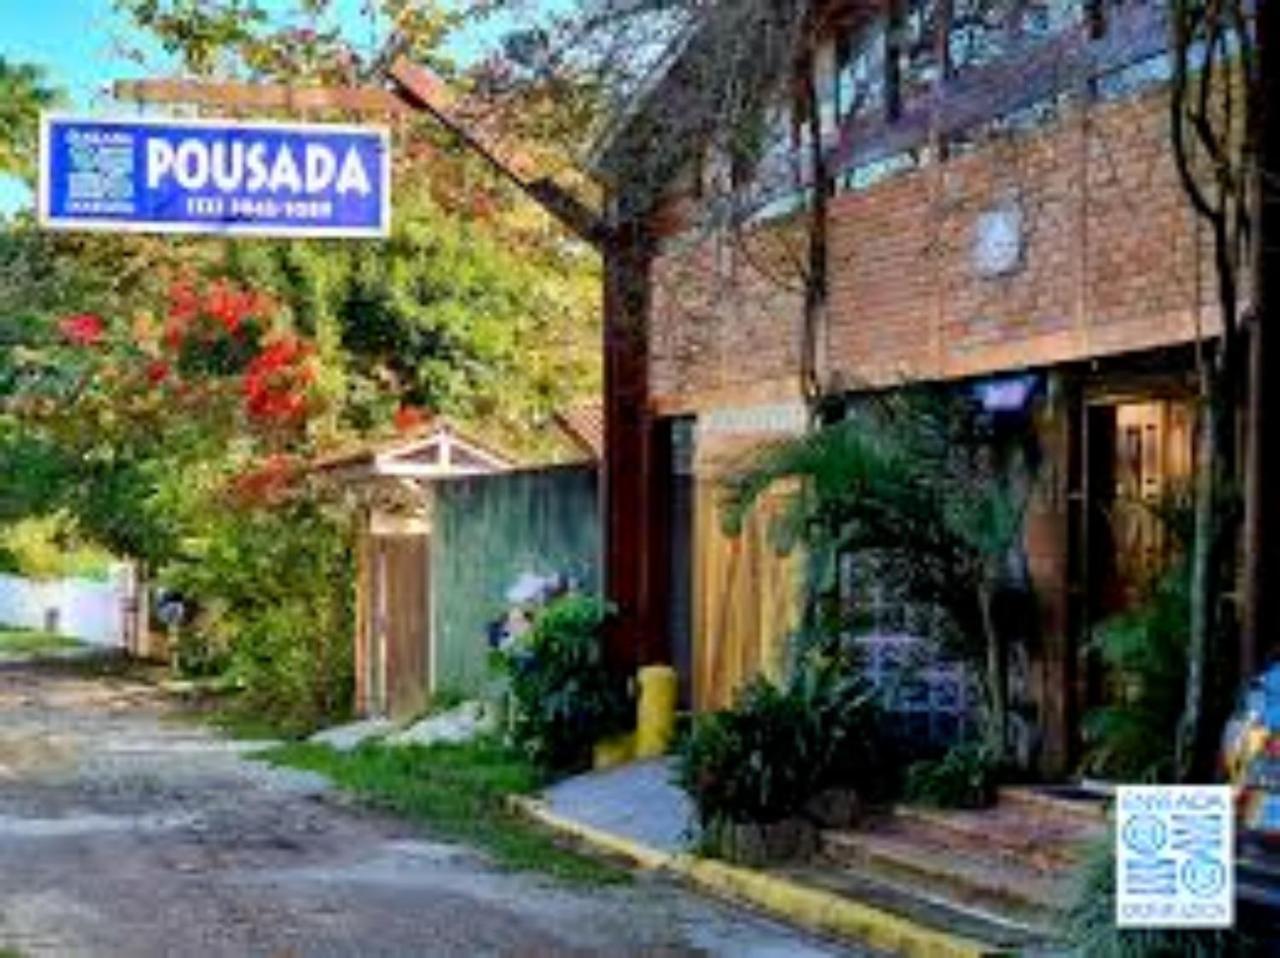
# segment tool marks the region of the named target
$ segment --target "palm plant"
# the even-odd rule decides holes
[[[806,550],[808,565],[806,632],[837,643],[842,632],[838,572],[842,556],[867,558],[879,577],[910,603],[942,612],[953,651],[970,661],[982,662],[988,702],[987,732],[994,755],[1004,757],[1007,746],[1007,651],[993,611],[997,593],[1009,585],[1010,558],[1021,535],[1035,453],[1023,440],[1007,443],[969,399],[921,387],[872,400],[839,422],[761,451],[726,484],[722,515],[727,533],[735,534],[765,491],[781,486],[787,491],[787,502],[774,528],[775,544],[784,551],[799,545]]]
[[[1121,781],[1171,782],[1175,777],[1175,741],[1169,730],[1176,728],[1184,707],[1183,681],[1187,667],[1189,628],[1190,578],[1186,561],[1179,561],[1154,584],[1145,603],[1100,625],[1092,644],[1111,673],[1115,687],[1112,701],[1085,716],[1084,732],[1089,748],[1084,758],[1087,770]]]

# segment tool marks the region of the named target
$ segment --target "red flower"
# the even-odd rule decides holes
[[[241,505],[250,506],[270,504],[281,500],[287,495],[301,471],[298,461],[293,457],[282,454],[274,454],[234,478],[230,490],[234,497]]]
[[[147,365],[146,372],[146,377],[149,383],[153,385],[159,385],[168,379],[171,373],[171,367],[169,363],[163,360],[154,360]]]
[[[189,282],[176,282],[170,286],[170,298],[169,315],[177,324],[182,325],[192,320],[198,315],[200,308],[200,298]]]
[[[270,343],[250,362],[243,379],[246,411],[252,418],[283,423],[295,422],[305,417],[307,410],[305,391],[314,378],[314,372],[307,361],[311,354],[310,346],[291,337]]]
[[[178,352],[181,348],[186,335],[186,327],[183,322],[171,319],[165,325],[162,338],[164,346],[171,351]]]
[[[412,406],[403,405],[396,410],[393,421],[397,431],[405,433],[415,430],[426,423],[429,417],[422,409]]]
[[[240,290],[224,281],[218,281],[211,286],[206,298],[205,310],[208,315],[219,322],[228,333],[234,334],[247,318],[265,315],[267,303],[266,299],[258,293]]]
[[[66,340],[78,346],[89,346],[98,343],[104,335],[105,326],[101,318],[93,314],[86,313],[69,316],[61,320],[58,325],[59,331]]]
[[[185,337],[187,329],[195,324],[210,320],[229,334],[236,334],[244,322],[249,318],[266,319],[274,310],[275,304],[269,296],[254,290],[243,290],[223,278],[210,283],[201,295],[189,281],[175,282],[170,288],[169,322],[167,338],[171,347],[176,348],[178,341]],[[203,338],[210,339],[210,331],[205,329]]]

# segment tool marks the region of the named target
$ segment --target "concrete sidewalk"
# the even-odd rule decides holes
[[[922,922],[867,899],[826,888],[791,871],[750,869],[695,855],[689,850],[694,831],[693,807],[683,792],[672,783],[670,761],[659,759],[581,775],[547,788],[540,800],[512,799],[513,807],[521,813],[606,854],[627,859],[640,867],[670,873],[709,893],[750,906],[814,932],[836,936],[887,954],[927,958],[978,958],[1007,953],[1003,948]]]
[[[669,759],[660,759],[634,763],[570,778],[547,789],[543,794],[544,805],[553,814],[638,843],[664,853],[675,854],[686,850],[694,834],[694,808],[685,793],[672,783],[673,768]]]

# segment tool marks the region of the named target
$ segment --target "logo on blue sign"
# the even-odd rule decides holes
[[[1116,922],[1121,928],[1227,928],[1234,923],[1234,805],[1229,786],[1121,786],[1116,791]]]
[[[45,116],[42,125],[39,219],[46,228],[299,237],[380,237],[388,234],[390,222],[390,152],[385,129],[321,124],[286,124],[201,120],[76,118]]]

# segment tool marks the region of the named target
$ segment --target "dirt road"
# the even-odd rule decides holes
[[[0,947],[24,956],[272,956],[721,955],[743,958],[811,958],[839,953],[838,949],[653,878],[602,890],[566,887],[542,876],[502,872],[470,849],[432,842],[402,823],[352,806],[312,776],[276,770],[245,757],[245,745],[230,743],[176,715],[149,687],[116,678],[90,678],[66,668],[0,665]]]

